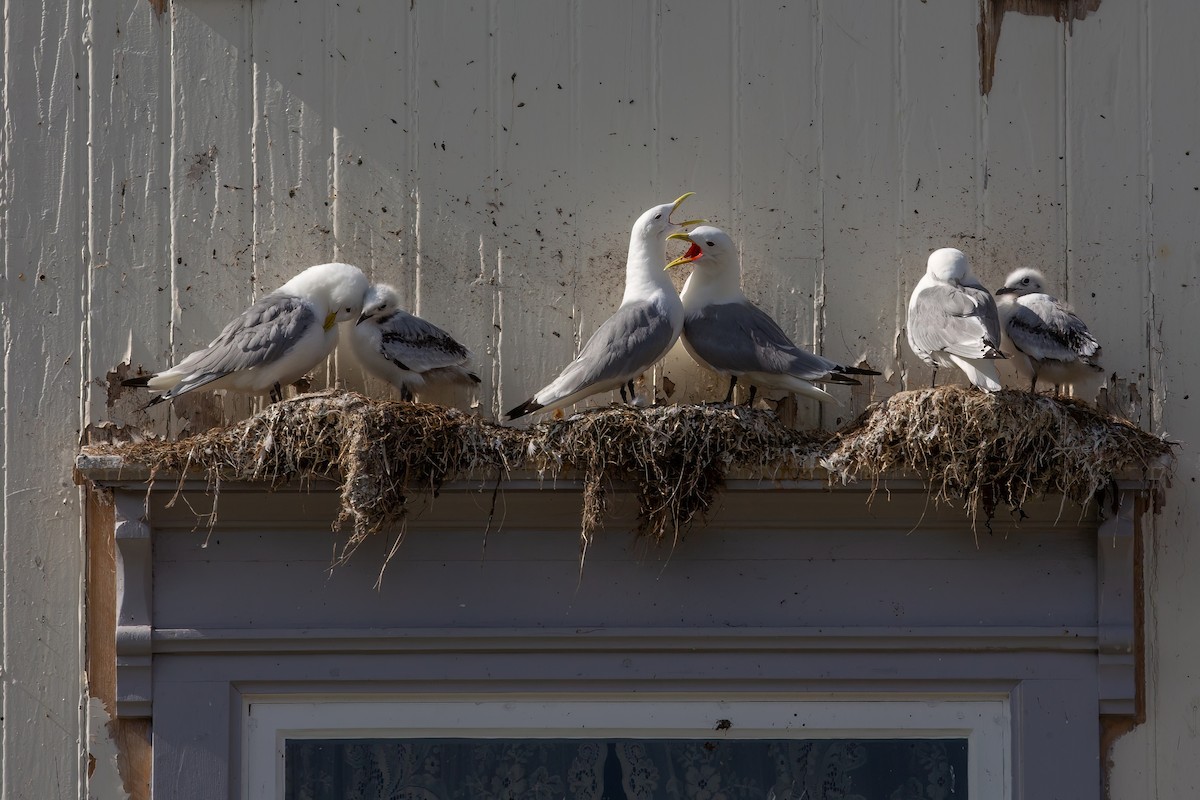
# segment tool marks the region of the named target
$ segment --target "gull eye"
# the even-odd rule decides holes
[[[706,244],[707,246],[711,247],[715,246],[715,243],[712,241],[707,241]]]
[[[350,307],[346,307],[345,310],[347,312],[351,312],[352,310],[352,308]]]
[[[661,219],[662,215],[660,212],[658,215],[656,215],[654,219],[657,219],[655,220]]]
[[[1023,284],[1027,285],[1030,283],[1030,279],[1027,277],[1022,280]]]

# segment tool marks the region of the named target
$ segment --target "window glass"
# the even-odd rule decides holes
[[[866,800],[957,800],[967,797],[967,738],[881,739],[559,739],[441,738],[285,739],[285,799],[294,800],[556,800],[563,798],[610,799],[765,800]]]

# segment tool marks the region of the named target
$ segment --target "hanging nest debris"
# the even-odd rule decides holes
[[[639,532],[656,539],[676,541],[693,521],[706,515],[730,469],[750,469],[762,474],[790,477],[813,468],[830,436],[824,431],[796,431],[782,425],[773,414],[741,406],[669,405],[643,409],[615,407],[581,413],[561,421],[542,423],[531,430],[527,453],[534,466],[557,473],[567,466],[583,474],[584,492],[581,534],[584,550],[606,515],[608,494],[613,481],[622,481],[635,487],[639,506]]]
[[[868,408],[858,419],[835,435],[823,466],[844,483],[864,479],[878,483],[883,477],[907,474],[925,479],[937,500],[962,499],[973,522],[982,512],[989,521],[1000,502],[1019,510],[1028,499],[1057,493],[1084,505],[1100,490],[1108,488],[1119,474],[1167,471],[1173,458],[1172,443],[1146,432],[1127,421],[1106,415],[1080,400],[1009,390],[991,393],[955,386],[902,392]]]
[[[204,474],[216,490],[227,480],[280,484],[323,477],[340,483],[342,508],[337,523],[352,526],[347,552],[371,534],[404,521],[410,495],[435,492],[449,479],[495,474],[498,479],[523,468],[552,478],[578,476],[585,488],[581,529],[584,550],[607,513],[607,499],[616,483],[633,488],[639,503],[639,531],[659,541],[677,541],[688,526],[708,514],[727,474],[734,470],[770,479],[800,477],[821,463],[835,480],[846,482],[906,475],[924,478],[938,499],[962,498],[974,520],[981,511],[990,518],[998,502],[1018,508],[1030,497],[1059,493],[1082,504],[1120,475],[1169,469],[1173,445],[1078,401],[1011,391],[989,394],[956,386],[900,393],[873,406],[840,433],[795,431],[781,424],[773,413],[739,406],[672,405],[641,409],[619,406],[586,411],[524,430],[506,427],[441,406],[371,400],[356,393],[324,392],[285,400],[240,423],[176,441],[149,439],[122,444],[106,443],[85,447],[87,456],[118,455],[124,464],[148,466],[152,477]]]

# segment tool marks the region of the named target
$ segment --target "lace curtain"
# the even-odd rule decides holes
[[[286,800],[750,800],[959,800],[967,797],[966,777],[967,741],[963,739],[831,740],[662,740],[652,741],[424,739],[420,740],[347,739],[343,740],[287,740],[286,749]]]

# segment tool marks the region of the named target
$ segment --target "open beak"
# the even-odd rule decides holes
[[[335,312],[330,312],[326,317],[323,324],[323,328],[326,332],[330,330],[336,323],[336,316],[337,316]]]
[[[694,192],[687,192],[674,201],[671,212],[668,216],[668,221],[671,222],[670,218],[684,201],[694,195]],[[684,227],[706,223],[705,219],[694,219],[676,223],[671,223]]]
[[[669,269],[675,266],[694,261],[701,257],[702,252],[698,245],[692,241],[687,233],[676,233],[668,236],[667,239],[677,239],[690,242],[690,246],[685,254],[668,263],[663,270]]]
[[[1003,295],[1016,293],[1016,289],[1007,287],[1002,287],[994,292],[994,295],[998,297]]]
[[[365,321],[371,318],[372,315],[365,310],[364,310],[356,322],[356,326],[361,324]]]

